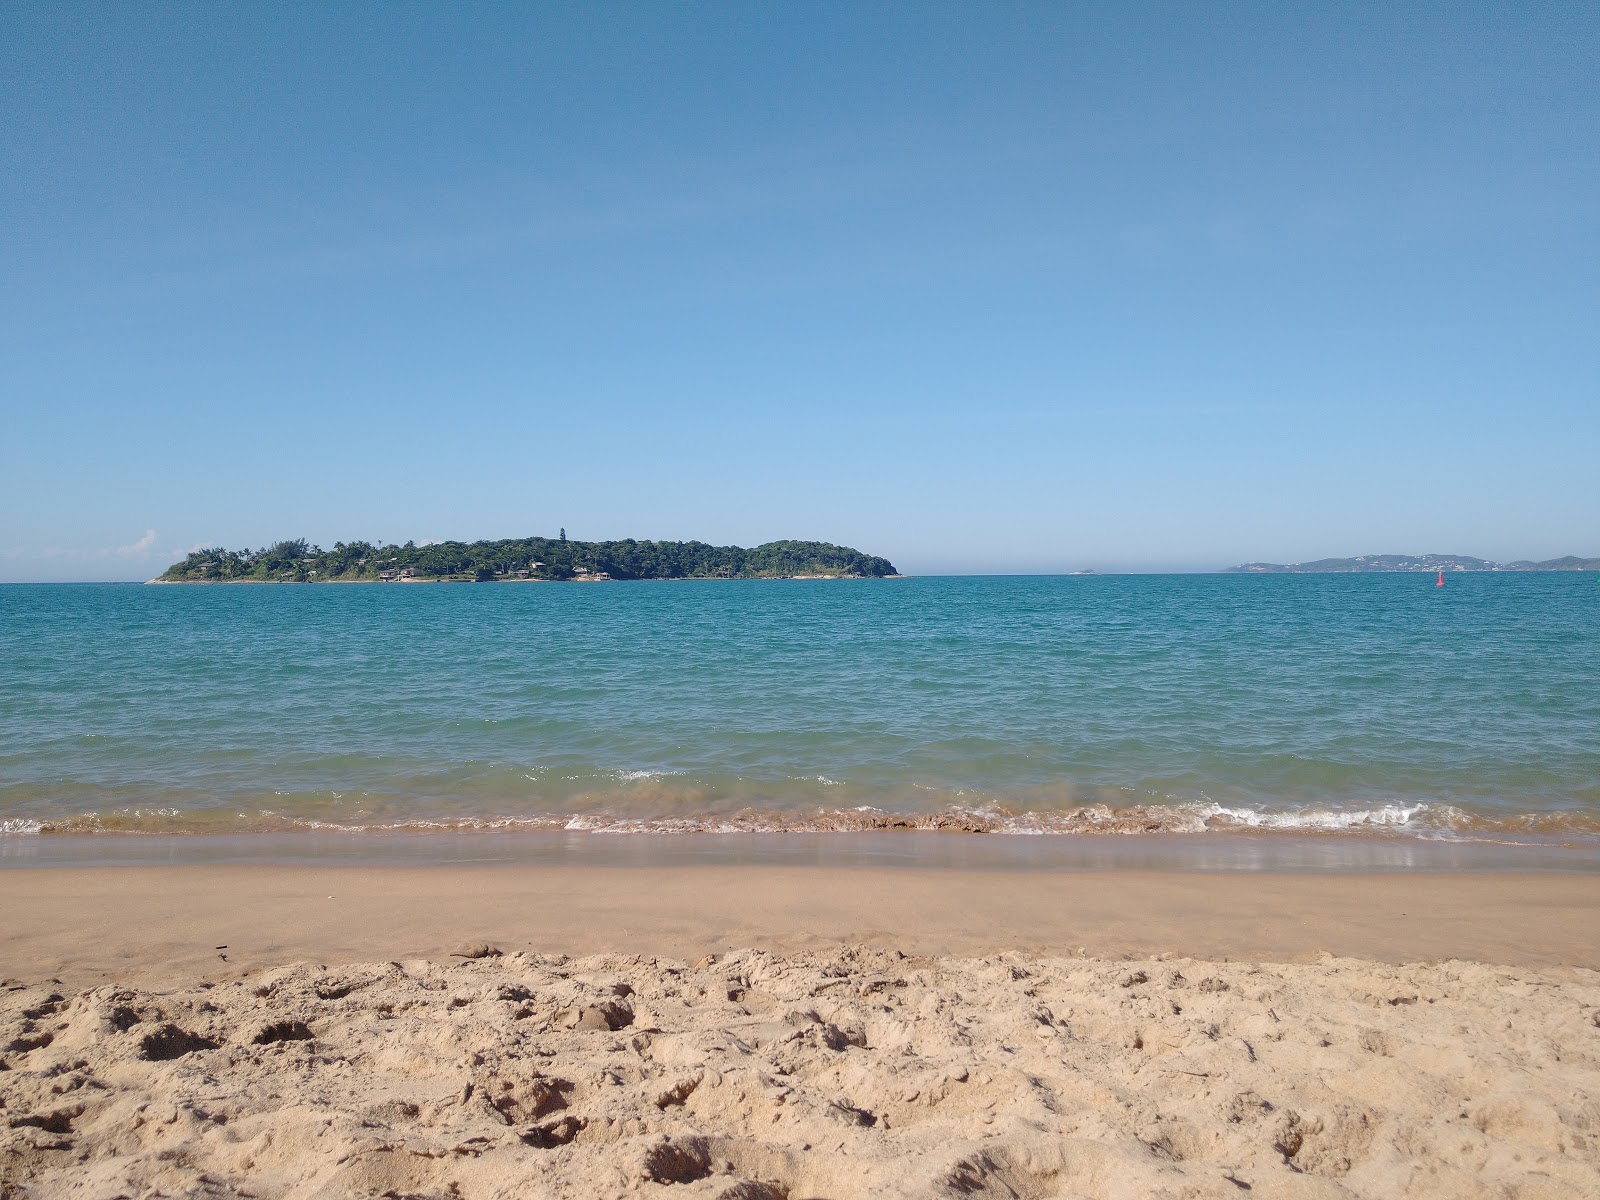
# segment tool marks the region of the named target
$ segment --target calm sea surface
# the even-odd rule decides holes
[[[289,832],[302,829],[854,830],[904,826],[1021,833],[1324,830],[1331,836],[1440,838],[1600,846],[1600,589],[1593,575],[1564,573],[1433,576],[1131,576],[572,584],[260,586],[16,585],[0,587],[0,831],[13,838],[53,832]]]

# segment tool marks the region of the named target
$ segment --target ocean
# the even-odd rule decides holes
[[[1240,833],[1600,848],[1600,587],[1589,573],[1468,573],[1435,588],[1433,575],[1163,575],[469,585],[0,585],[0,838],[10,842],[70,833],[263,834],[542,830],[680,835],[938,830],[997,835],[1192,835],[1196,843]]]

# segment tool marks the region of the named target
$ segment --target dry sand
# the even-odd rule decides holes
[[[0,1060],[0,1196],[501,1197],[647,1195],[667,1200],[895,1196],[1150,1197],[1600,1197],[1600,976],[1595,971],[1598,888],[1593,876],[1257,876],[715,869],[598,871],[179,868],[0,871]],[[445,939],[494,943],[504,954],[451,958]]]

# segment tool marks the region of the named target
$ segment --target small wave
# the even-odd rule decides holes
[[[613,817],[600,814],[583,814],[570,817],[562,827],[565,831],[602,834],[684,834],[752,832],[736,823],[702,818],[637,818]]]
[[[1451,806],[1432,806],[1419,803],[1411,805],[1386,805],[1375,808],[1344,810],[1317,808],[1277,811],[1211,806],[1206,820],[1227,822],[1254,829],[1344,830],[1365,827],[1395,828],[1405,826],[1425,815],[1433,816],[1433,823],[1459,823],[1466,815]]]
[[[618,769],[605,774],[622,782],[636,782],[645,780],[656,781],[671,776],[683,774],[679,771],[660,769]],[[574,776],[567,778],[576,779],[582,778]]]
[[[417,818],[366,824],[343,823],[305,818],[283,818],[284,823],[291,827],[311,830],[344,833],[466,832],[509,830],[549,830],[563,827],[559,819],[543,817],[508,817]]]
[[[1342,808],[1330,806],[1258,807],[1194,802],[1119,806],[1092,804],[1059,810],[1011,810],[999,804],[953,805],[931,811],[899,812],[869,805],[796,811],[749,807],[735,811],[644,814],[621,805],[580,812],[462,815],[379,816],[341,820],[264,809],[251,812],[143,808],[64,816],[0,819],[0,836],[55,834],[237,834],[302,831],[351,834],[540,831],[605,834],[716,834],[847,833],[886,831],[937,832],[1023,836],[1247,833],[1410,837],[1475,841],[1502,841],[1526,838],[1600,842],[1600,815],[1579,811],[1485,815],[1443,804],[1397,803]]]

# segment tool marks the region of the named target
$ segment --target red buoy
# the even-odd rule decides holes
[[[1439,570],[1436,583],[1436,587],[1441,587],[1445,586],[1443,571]]]

